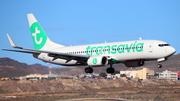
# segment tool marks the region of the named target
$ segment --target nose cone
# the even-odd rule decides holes
[[[169,47],[168,51],[172,56],[176,51],[177,50],[173,47]]]

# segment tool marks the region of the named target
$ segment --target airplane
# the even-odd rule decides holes
[[[8,39],[12,47],[19,49],[17,50],[5,49],[1,49],[1,50],[17,52],[28,53],[33,55],[33,57],[49,63],[66,66],[88,66],[84,69],[85,73],[93,73],[93,68],[96,67],[109,65],[110,66],[106,70],[107,73],[114,73],[115,71],[114,67],[112,66],[118,63],[122,63],[127,67],[139,67],[144,65],[146,61],[157,60],[157,67],[161,69],[162,65],[160,62],[162,62],[166,60],[177,51],[175,49],[167,43],[163,41],[157,40],[141,40],[143,39],[138,40],[119,42],[114,42],[106,43],[108,42],[97,44],[80,45],[76,46],[66,46],[52,42],[45,32],[36,19],[33,14],[27,14],[30,29],[32,38],[33,39],[34,49],[31,49],[17,46],[13,41],[9,34],[7,34]]]

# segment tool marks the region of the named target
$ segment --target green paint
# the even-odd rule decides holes
[[[97,50],[96,53],[98,55],[102,55],[102,51],[103,47],[101,46],[99,46],[95,49]]]
[[[144,43],[139,43],[135,46],[138,46],[136,47],[141,46],[139,47],[144,46]],[[136,51],[139,52],[143,51],[143,49],[141,48],[137,48]]]
[[[117,45],[113,45],[112,48],[112,49],[111,53],[114,54],[116,53],[116,49]]]
[[[135,52],[135,48],[134,49],[133,47],[136,47],[135,44],[136,46],[137,41],[135,41],[134,44],[132,48],[133,48],[133,51],[134,52]]]
[[[106,52],[108,52],[109,55],[110,53],[110,51],[111,47],[109,46],[104,46],[104,49],[109,50],[107,51],[104,51],[104,54],[106,54]]]
[[[115,64],[119,62],[119,61],[115,59],[111,59],[112,63],[115,65],[117,65]]]
[[[135,42],[131,44],[127,44],[113,45],[99,46],[95,46],[91,47],[91,46],[86,47],[86,55],[97,55],[110,54],[123,53],[127,52],[125,53],[135,52],[139,52],[143,51],[143,49],[144,43],[137,43],[137,41],[135,41]]]
[[[125,45],[119,45],[118,48],[118,53],[124,53],[124,49]]]
[[[34,48],[38,50],[39,50],[45,45],[47,38],[47,36],[44,31],[41,27],[39,23],[37,22],[36,22],[32,24],[30,28],[31,32],[34,45]]]
[[[93,64],[97,64],[97,60],[98,62],[97,58],[94,58],[92,61]]]
[[[86,49],[86,55],[92,55],[92,52],[90,52],[91,47],[89,45]]]

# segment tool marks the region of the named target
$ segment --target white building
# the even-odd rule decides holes
[[[166,70],[161,73],[159,73],[159,79],[165,79],[178,80],[178,73]]]
[[[113,75],[109,74],[108,73],[107,78],[112,78],[119,79],[120,78],[120,74],[117,74]]]
[[[134,70],[130,71],[132,70],[129,70],[125,71],[120,71],[120,75],[124,74],[129,78],[136,78],[137,76],[138,71],[132,71]]]

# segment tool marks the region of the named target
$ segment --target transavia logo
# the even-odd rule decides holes
[[[39,50],[40,49],[43,47],[46,42],[47,38],[46,34],[45,33],[41,27],[38,22],[36,22],[32,24],[30,28],[32,35],[33,42],[34,44],[34,48]]]
[[[32,35],[34,38],[35,43],[37,44],[41,44],[43,39],[41,36],[39,41],[38,42],[37,35],[38,34],[40,34],[40,30],[38,30],[38,27],[35,27],[35,33],[32,33]]]
[[[95,58],[92,60],[93,64],[97,64],[97,58]]]
[[[136,41],[130,44],[125,44],[113,45],[99,46],[95,46],[91,47],[91,46],[86,47],[86,55],[98,55],[109,54],[124,53],[136,52],[140,52],[143,51],[144,43],[139,43]]]

